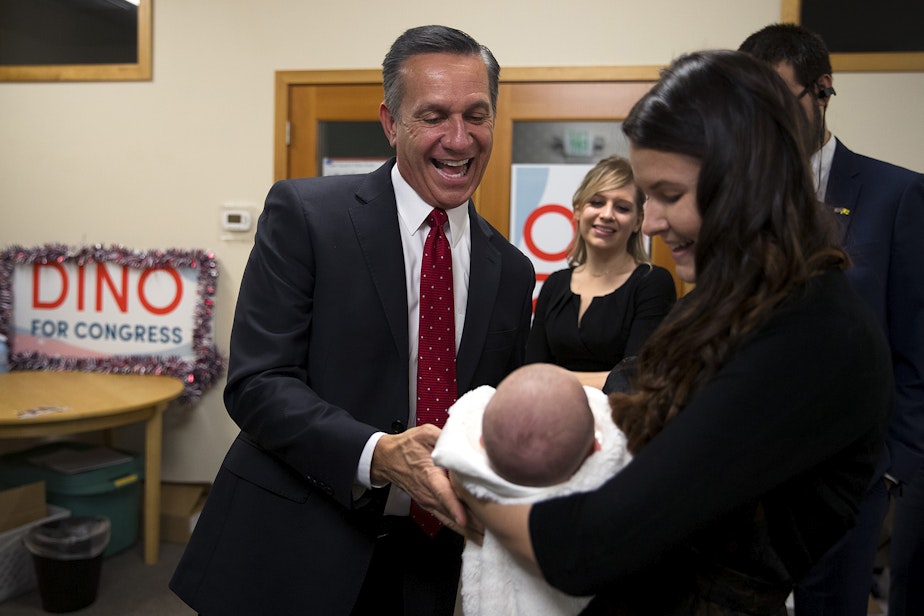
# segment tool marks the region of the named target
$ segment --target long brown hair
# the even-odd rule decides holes
[[[680,301],[640,350],[632,394],[612,394],[611,400],[617,425],[628,435],[630,449],[635,452],[662,429],[716,373],[748,336],[769,319],[774,310],[811,277],[829,269],[846,267],[849,259],[836,240],[832,222],[816,199],[808,158],[810,139],[803,114],[792,94],[774,71],[761,62],[738,51],[697,52],[677,59],[663,74],[657,85],[636,104],[622,127],[632,146],[692,156],[701,162],[696,199],[702,222],[695,247],[696,288]]]

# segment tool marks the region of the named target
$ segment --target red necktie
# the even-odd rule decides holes
[[[445,210],[434,208],[427,219],[430,230],[425,243],[421,267],[419,302],[419,332],[416,424],[431,423],[442,428],[448,415],[447,410],[457,399],[455,347],[455,315],[454,311],[452,261],[449,242],[442,228],[448,219]],[[442,525],[436,518],[412,501],[411,516],[424,532],[433,537]]]

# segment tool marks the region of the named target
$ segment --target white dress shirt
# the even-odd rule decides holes
[[[402,177],[396,164],[392,169],[392,179],[395,192],[404,259],[408,311],[409,377],[409,393],[410,407],[407,413],[407,427],[416,426],[416,398],[419,324],[419,299],[420,267],[426,239],[430,228],[426,220],[433,207],[425,202]],[[444,229],[451,246],[453,273],[453,287],[455,322],[455,340],[457,353],[461,341],[468,295],[471,257],[471,230],[467,202],[448,210],[448,229]],[[359,462],[356,481],[359,494],[372,486],[370,474],[372,456],[375,446],[384,433],[378,431],[367,442]],[[394,515],[407,515],[410,499],[402,490],[391,490],[385,512]]]
[[[819,201],[825,203],[826,191],[836,147],[836,138],[832,135],[824,145],[812,155],[810,159],[815,181],[816,195]]]

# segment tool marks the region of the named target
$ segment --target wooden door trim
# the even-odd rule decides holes
[[[373,85],[382,83],[381,71],[377,69],[356,69],[352,70],[288,70],[276,72],[274,134],[274,179],[279,180],[288,178],[289,162],[289,149],[287,145],[287,125],[292,107],[292,88],[297,86],[350,85]],[[642,66],[548,67],[521,67],[503,68],[500,77],[501,84],[523,84],[586,83],[588,89],[600,84],[628,82],[646,82],[650,85],[658,80],[663,66]],[[512,118],[499,116],[495,131],[495,149],[488,168],[510,159],[511,151],[500,151],[505,145],[509,149],[512,139]],[[655,262],[669,269],[674,277],[679,296],[685,294],[693,286],[682,282],[676,277],[672,259],[658,238],[653,238],[652,255]],[[529,119],[540,120],[563,120],[545,109],[554,106],[550,101],[536,100],[526,112]],[[515,103],[509,98],[529,89],[502,87],[499,93],[499,114],[506,116],[503,110]],[[480,186],[475,196],[476,203],[490,204],[495,200],[499,203],[509,196],[509,182],[493,189],[503,194],[481,199],[484,186]],[[508,220],[498,219],[498,213],[482,212],[503,232],[508,233]],[[587,120],[589,116],[599,115],[600,119],[610,119],[613,115],[603,110],[596,112],[584,108],[580,120]]]
[[[350,69],[346,70],[280,70],[275,73],[274,136],[274,180],[286,179],[289,167],[287,140],[287,129],[291,106],[290,90],[293,86],[306,85],[347,85],[382,84],[382,77],[380,69]],[[503,68],[500,77],[501,83],[550,83],[650,81],[656,81],[663,66],[647,65],[633,66],[545,67],[517,67]]]
[[[286,70],[276,71],[275,84],[274,139],[274,181],[288,178],[289,161],[288,140],[288,123],[292,106],[291,91],[292,86],[311,85],[373,85],[382,83],[381,71],[373,69],[357,69],[353,70]]]

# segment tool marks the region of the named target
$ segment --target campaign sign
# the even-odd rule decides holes
[[[212,255],[199,251],[136,252],[118,248],[97,247],[74,250],[58,246],[35,249],[10,248],[0,254],[0,331],[10,339],[10,365],[22,369],[78,369],[175,375],[183,379],[195,394],[216,376],[223,363],[211,343],[211,322],[217,267]]]
[[[572,203],[573,196],[584,177],[593,164],[514,164],[511,170],[511,209],[510,240],[532,261],[536,274],[536,287],[534,293],[534,304],[542,284],[552,272],[568,267],[567,258],[573,241],[576,225]]]
[[[13,339],[11,348],[15,352],[37,352],[64,357],[81,357],[119,355],[174,355],[189,360],[193,359],[192,338],[198,272],[190,268],[154,267],[139,269],[113,263],[97,262],[81,264],[66,262],[20,264],[13,269]]]

